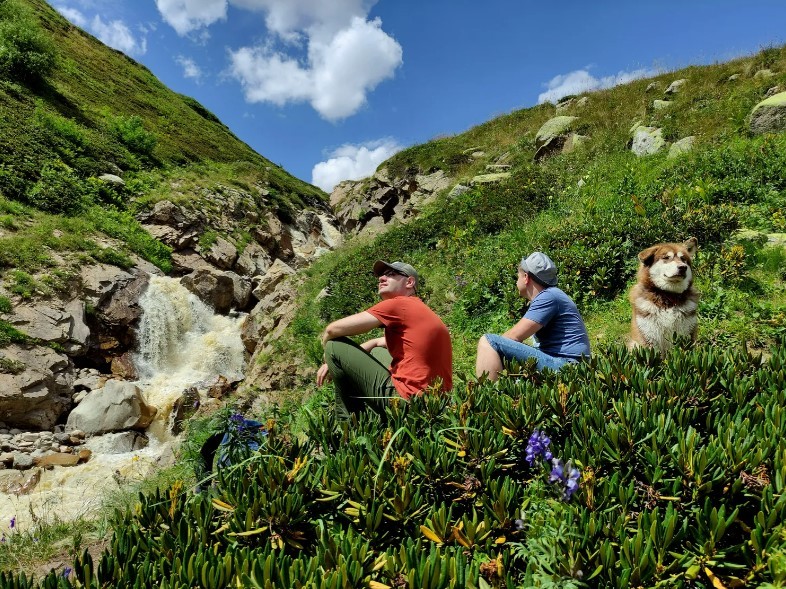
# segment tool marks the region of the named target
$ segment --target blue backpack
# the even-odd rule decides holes
[[[233,414],[226,422],[223,430],[213,434],[202,444],[199,452],[200,456],[195,467],[195,472],[197,480],[197,493],[203,490],[202,486],[217,468],[237,464],[248,458],[254,452],[258,451],[268,433],[264,425],[256,420],[248,419],[239,414]]]

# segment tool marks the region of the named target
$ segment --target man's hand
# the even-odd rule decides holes
[[[328,383],[333,379],[329,371],[327,364],[322,364],[317,372],[317,378],[316,380],[318,387]]]

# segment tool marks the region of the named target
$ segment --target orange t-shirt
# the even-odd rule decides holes
[[[413,395],[418,395],[438,377],[442,378],[443,390],[450,390],[452,386],[452,346],[448,329],[439,317],[420,299],[414,296],[400,296],[380,302],[367,310],[382,323],[388,350],[393,359],[390,368],[393,383],[399,393],[404,399],[408,399]]]

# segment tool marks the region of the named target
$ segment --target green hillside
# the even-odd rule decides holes
[[[308,206],[321,206],[325,195],[318,189],[297,179],[252,150],[196,100],[170,91],[145,67],[69,23],[43,0],[3,0],[0,4],[0,211],[2,226],[13,233],[0,235],[0,265],[34,271],[39,265],[26,245],[50,234],[48,246],[55,250],[75,251],[85,246],[84,237],[100,232],[120,240],[128,251],[133,251],[167,269],[167,252],[143,233],[127,213],[163,197],[199,205],[200,188],[211,189],[220,184],[236,187],[256,195],[258,207],[285,215]],[[105,174],[121,175],[126,184],[122,188],[98,178]],[[53,240],[50,233],[57,227],[65,236]]]
[[[367,271],[375,259],[405,259],[415,265],[426,279],[425,296],[451,327],[459,371],[469,371],[474,364],[474,344],[484,331],[502,332],[520,317],[523,303],[515,291],[515,267],[522,256],[537,248],[547,252],[560,267],[561,287],[577,301],[589,325],[593,346],[625,342],[630,315],[626,294],[636,273],[638,252],[655,243],[698,237],[697,286],[701,294],[699,342],[723,346],[745,342],[751,349],[763,351],[786,334],[783,234],[786,230],[786,134],[754,135],[747,128],[751,109],[768,94],[786,89],[786,48],[769,48],[754,56],[712,66],[692,67],[587,95],[587,106],[578,107],[579,97],[567,98],[559,114],[576,116],[572,129],[587,138],[578,149],[535,162],[536,134],[543,124],[557,114],[552,103],[513,112],[462,133],[406,149],[381,165],[390,177],[441,170],[466,185],[488,165],[500,160],[511,166],[509,179],[497,184],[480,184],[452,199],[445,194],[412,222],[394,227],[374,240],[361,238],[308,270],[313,278],[303,294],[307,302],[296,324],[299,338],[316,336],[325,322],[350,313],[375,301],[374,280]],[[668,158],[668,149],[642,158],[631,153],[632,128],[638,124],[659,128],[668,143],[693,135],[694,149],[677,157]],[[686,80],[665,109],[652,108],[672,81]],[[328,296],[315,299],[314,295],[327,286]]]

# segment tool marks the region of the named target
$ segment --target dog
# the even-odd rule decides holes
[[[654,348],[664,353],[671,348],[675,337],[688,337],[695,341],[698,326],[697,311],[699,295],[693,285],[693,261],[698,245],[696,238],[692,238],[682,243],[660,243],[641,251],[638,256],[640,261],[636,285],[632,288],[629,298],[632,308],[631,331],[629,345],[631,349],[641,346]]]

